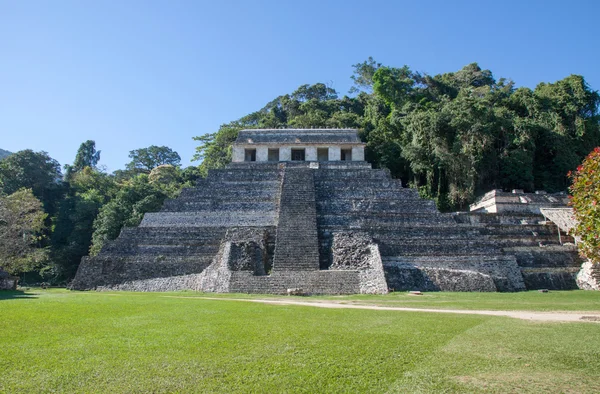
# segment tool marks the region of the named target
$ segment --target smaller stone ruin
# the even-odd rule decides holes
[[[526,193],[521,189],[515,189],[510,192],[505,192],[500,189],[495,189],[485,194],[472,204],[470,206],[470,212],[501,213],[509,212],[516,213],[524,213],[541,214],[540,208],[561,208],[567,206],[568,202],[568,196],[564,193],[558,193],[550,194],[544,191],[537,191],[534,193]]]
[[[18,278],[11,276],[0,268],[0,290],[16,290],[18,281]]]

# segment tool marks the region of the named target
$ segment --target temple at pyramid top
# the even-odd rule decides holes
[[[358,136],[358,130],[354,129],[246,129],[240,131],[237,140],[233,143],[232,162],[239,162],[323,161],[364,161],[364,150],[365,144],[361,142]]]

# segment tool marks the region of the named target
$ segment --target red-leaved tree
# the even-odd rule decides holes
[[[580,238],[579,247],[581,255],[595,263],[600,263],[600,147],[597,147],[587,156],[581,165],[577,168],[576,172],[568,174],[571,178],[573,182],[570,188],[571,194],[571,204],[574,209],[577,221],[577,225],[574,229],[574,234]]]

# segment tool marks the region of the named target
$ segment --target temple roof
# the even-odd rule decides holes
[[[290,129],[245,129],[240,131],[235,144],[241,144],[245,145],[252,144],[362,144],[358,135],[358,130],[354,129]]]
[[[540,208],[541,214],[554,223],[562,230],[568,233],[576,226],[577,222],[575,218],[573,208]]]

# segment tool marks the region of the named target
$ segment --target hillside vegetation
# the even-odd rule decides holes
[[[259,110],[222,126],[216,133],[195,138],[201,142],[196,157],[203,159],[202,170],[221,167],[230,161],[232,144],[241,128],[320,127],[339,127],[360,128],[362,138],[367,144],[367,159],[377,167],[388,168],[394,176],[419,189],[423,196],[435,199],[440,209],[455,210],[467,207],[477,195],[496,188],[508,189],[543,190],[550,192],[566,191],[569,184],[567,173],[575,169],[592,149],[600,143],[599,113],[600,95],[589,87],[582,76],[572,75],[553,83],[542,82],[534,89],[518,87],[508,79],[495,77],[490,70],[481,69],[475,62],[457,71],[436,75],[428,75],[403,67],[386,67],[370,59],[354,66],[352,96],[340,97],[336,91],[323,84],[303,85],[294,92],[277,97]]]

